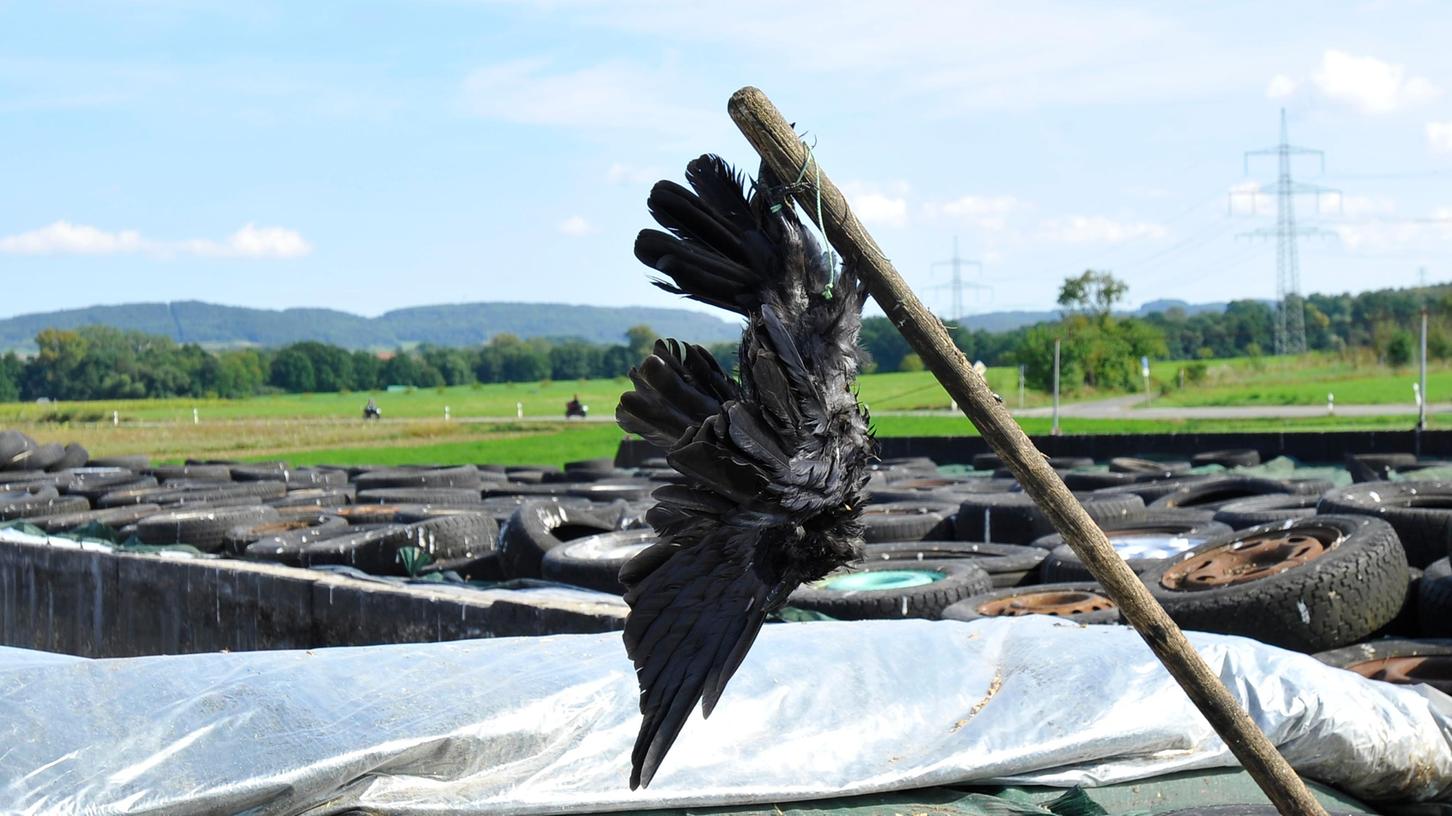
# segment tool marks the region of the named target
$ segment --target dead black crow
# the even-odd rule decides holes
[[[644,720],[633,751],[632,789],[648,784],[698,701],[704,699],[702,716],[709,716],[727,682],[742,662],[768,614],[783,607],[795,588],[861,556],[861,503],[874,446],[867,416],[854,395],[860,313],[866,293],[848,258],[836,277],[817,243],[796,216],[783,184],[764,167],[749,196],[737,174],[715,155],[690,161],[686,174],[691,190],[668,180],[655,184],[647,201],[653,217],[670,232],[643,230],[634,245],[637,258],[670,280],[654,281],[662,288],[745,316],[737,382],[727,375],[704,347],[658,340],[653,353],[629,373],[636,387],[622,396],[616,415],[620,426],[660,447],[686,483],[659,488],[647,519],[660,538],[620,571],[630,609],[623,640],[637,670]]]

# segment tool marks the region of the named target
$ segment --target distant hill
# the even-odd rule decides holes
[[[984,330],[990,332],[1003,332],[1043,322],[1053,322],[1059,320],[1061,313],[1058,309],[1042,311],[1006,311],[964,316],[960,322],[969,330]],[[1226,308],[1226,303],[1191,304],[1180,300],[1162,299],[1147,302],[1135,310],[1124,314],[1139,317],[1158,312],[1164,312],[1177,308],[1189,315],[1209,312],[1222,313]]]
[[[423,343],[462,347],[482,343],[498,333],[511,333],[524,337],[572,337],[598,343],[623,343],[626,328],[644,323],[662,335],[700,343],[729,341],[740,337],[739,324],[685,309],[521,303],[479,303],[410,307],[370,318],[330,309],[266,310],[210,304],[194,300],[169,303],[136,303],[23,315],[0,320],[0,350],[34,351],[34,336],[44,328],[69,329],[87,325],[103,325],[167,336],[176,340],[216,348],[247,346],[273,347],[304,340],[320,341],[354,349],[387,349]]]

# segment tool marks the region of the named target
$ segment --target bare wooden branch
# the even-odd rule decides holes
[[[818,165],[802,171],[813,158],[787,120],[760,90],[746,86],[732,95],[727,108],[737,126],[771,169],[781,178],[803,180],[793,191],[797,202],[815,222],[819,203],[829,242],[846,259],[855,263],[877,303],[1040,507],[1160,660],[1282,814],[1326,816],[1324,810],[1266,736],[1262,733],[1118,554],[1055,472],[955,346],[940,321],[924,307],[849,208],[842,194]]]

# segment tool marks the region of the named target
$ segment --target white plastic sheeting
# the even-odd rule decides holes
[[[335,813],[358,807],[399,814],[583,812],[795,800],[952,783],[1002,781],[1059,785],[1104,783],[1233,764],[1233,759],[1132,630],[1111,626],[1081,627],[1045,617],[964,622],[911,621],[769,625],[707,722],[694,715],[648,791],[628,790],[629,752],[639,723],[636,683],[617,633],[394,646],[101,660],[0,662],[0,810],[39,813]],[[1452,699],[1424,687],[1409,689],[1372,682],[1304,656],[1233,637],[1192,635],[1198,648],[1299,771],[1366,799],[1432,799],[1452,788]]]

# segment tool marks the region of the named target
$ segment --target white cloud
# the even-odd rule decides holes
[[[261,227],[248,223],[224,240],[196,239],[169,241],[146,239],[136,230],[107,231],[88,225],[80,225],[60,220],[44,227],[0,238],[0,253],[30,255],[86,255],[145,254],[161,257],[180,255],[222,258],[295,258],[309,255],[313,248],[297,231],[279,227]]]
[[[1441,94],[1441,89],[1424,77],[1408,75],[1405,66],[1390,63],[1368,56],[1358,56],[1332,49],[1324,53],[1321,65],[1311,77],[1319,92],[1329,99],[1349,104],[1364,113],[1373,114],[1389,113],[1424,102]]]
[[[597,228],[585,218],[579,215],[573,215],[558,224],[558,231],[565,235],[573,237],[582,237],[598,232]]]
[[[1440,241],[1452,241],[1452,207],[1440,207],[1434,209],[1427,217],[1412,219],[1388,219],[1356,224],[1337,224],[1334,229],[1345,247],[1353,251],[1390,249]]]
[[[1146,222],[1122,222],[1102,216],[1081,216],[1077,215],[1061,219],[1051,219],[1043,222],[1040,227],[1040,237],[1046,240],[1067,243],[1120,243],[1133,240],[1162,238],[1168,235],[1168,230],[1162,225]]]
[[[0,237],[0,252],[11,254],[38,255],[65,254],[115,254],[143,251],[145,243],[138,232],[131,230],[108,232],[86,225],[75,225],[63,220],[59,220],[45,227],[13,235]]]
[[[1435,152],[1445,152],[1452,153],[1452,121],[1444,122],[1427,122],[1426,127],[1426,135],[1429,147]]]
[[[1264,95],[1271,99],[1282,99],[1292,96],[1299,86],[1298,82],[1290,76],[1283,74],[1276,74],[1268,84]]]
[[[311,254],[312,247],[297,231],[279,227],[261,227],[248,223],[220,243],[205,240],[186,242],[186,246],[196,254],[217,257],[256,258],[296,258]]]
[[[850,181],[844,183],[840,188],[853,211],[860,220],[869,225],[899,228],[906,226],[908,222],[907,183],[897,182],[888,186],[888,193],[879,188],[859,182]]]

